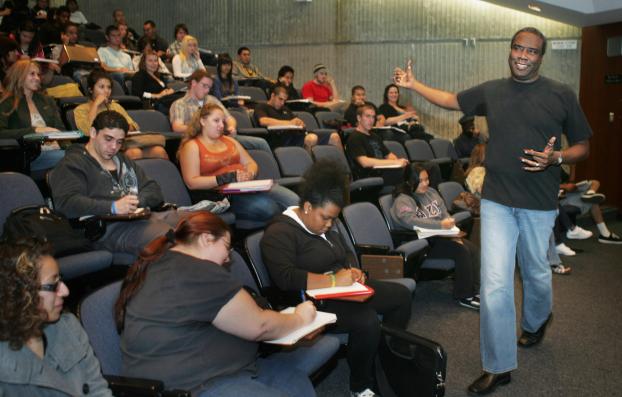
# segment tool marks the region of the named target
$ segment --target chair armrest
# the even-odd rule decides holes
[[[389,246],[384,245],[362,244],[355,244],[355,251],[359,256],[364,254],[379,255],[385,255],[390,253],[391,249]]]
[[[158,397],[162,396],[175,397],[189,397],[191,396],[190,392],[182,390],[171,390],[165,391],[163,382],[157,380],[108,375],[104,375],[104,377],[107,381],[111,390],[116,397],[130,396],[143,397]]]
[[[406,243],[410,241],[417,240],[418,236],[414,230],[400,229],[392,229],[390,233],[395,246],[399,246]]]
[[[455,219],[455,223],[458,224],[470,219],[472,216],[470,212],[462,210],[451,215]]]

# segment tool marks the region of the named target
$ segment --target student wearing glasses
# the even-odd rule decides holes
[[[100,366],[89,344],[87,336],[76,318],[71,314],[62,312],[64,300],[70,293],[60,276],[58,265],[54,258],[49,244],[29,239],[0,245],[0,392],[7,396],[51,396],[66,395],[113,396],[101,373]]]

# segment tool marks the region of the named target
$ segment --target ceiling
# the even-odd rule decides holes
[[[482,0],[487,2],[561,22],[581,27],[607,24],[622,21],[622,0],[512,0]],[[527,7],[531,4],[538,6],[542,12],[533,11]]]

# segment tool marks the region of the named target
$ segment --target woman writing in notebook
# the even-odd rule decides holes
[[[206,104],[195,115],[180,146],[178,157],[183,178],[186,185],[190,190],[194,202],[206,199],[215,201],[223,198],[215,189],[228,183],[249,181],[255,179],[258,171],[257,164],[245,149],[234,139],[224,135],[225,121],[225,116],[222,110],[218,105]],[[233,195],[231,199],[231,207],[237,219],[261,222],[266,222],[279,212],[298,201],[298,196],[288,189],[275,184],[269,192]]]
[[[337,323],[329,332],[348,333],[347,361],[350,367],[350,388],[354,396],[373,396],[374,379],[373,364],[380,337],[380,321],[377,314],[383,314],[383,322],[402,329],[406,328],[411,312],[411,295],[408,289],[400,284],[366,279],[360,269],[352,266],[355,261],[339,233],[332,229],[333,222],[338,216],[344,204],[344,188],[346,179],[339,166],[332,162],[316,162],[304,175],[304,181],[299,189],[300,195],[299,206],[289,208],[268,226],[261,241],[262,257],[276,286],[286,294],[296,294],[301,290],[352,285],[356,281],[368,284],[375,290],[375,294],[363,303],[338,300],[322,300],[321,310],[337,314]]]
[[[397,186],[393,192],[394,202],[391,211],[391,216],[394,222],[409,230],[418,227],[429,229],[450,229],[456,226],[456,221],[450,215],[442,198],[437,191],[429,186],[429,178],[427,170],[422,165],[414,165],[406,169],[405,182]],[[431,247],[427,258],[453,259],[455,263],[454,296],[460,305],[472,309],[479,310],[480,303],[479,298],[479,277],[480,271],[479,248],[470,241],[460,237],[432,237],[426,238]]]
[[[112,79],[110,75],[102,70],[94,70],[87,76],[87,83],[89,94],[89,101],[76,107],[74,111],[74,117],[77,128],[87,135],[89,132],[94,119],[100,113],[106,110],[112,110],[121,114],[127,121],[131,131],[139,131],[139,126],[128,114],[120,104],[111,100],[112,88]],[[163,136],[159,135],[143,135],[141,136],[131,136],[126,138],[124,144],[124,152],[125,156],[133,160],[145,157],[150,157],[168,159],[168,156],[164,148],[165,140]]]
[[[161,379],[167,389],[183,389],[191,391],[193,396],[306,396],[315,396],[313,386],[305,373],[297,368],[299,356],[290,357],[286,354],[277,354],[257,359],[258,341],[276,339],[310,323],[317,313],[312,303],[306,302],[297,306],[293,314],[284,314],[259,308],[252,297],[224,266],[228,263],[231,246],[231,234],[226,224],[217,216],[205,211],[198,211],[182,219],[175,229],[148,244],[126,275],[115,309],[116,324],[121,333],[121,348],[123,356],[123,374],[127,376]]]

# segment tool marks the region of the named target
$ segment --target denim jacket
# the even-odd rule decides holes
[[[0,397],[32,397],[47,396],[83,396],[112,397],[112,393],[101,373],[100,365],[93,352],[85,332],[73,314],[63,314],[58,322],[47,325],[43,330],[47,341],[47,347],[43,360],[39,359],[28,347],[24,346],[18,351],[12,350],[6,341],[0,342]]]

